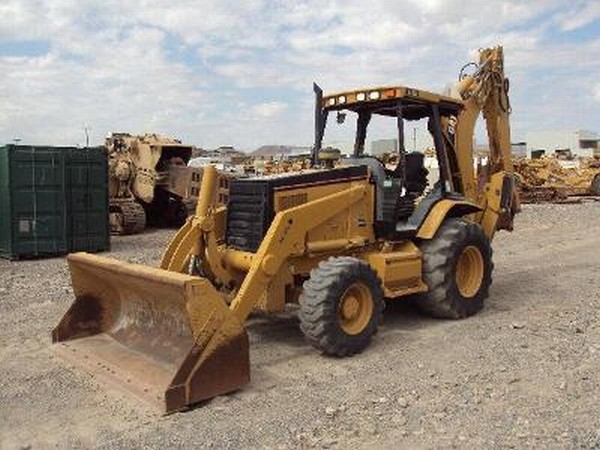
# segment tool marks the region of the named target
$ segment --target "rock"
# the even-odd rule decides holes
[[[321,443],[322,448],[329,448],[333,446],[338,443],[338,440],[334,438],[325,438]]]
[[[300,432],[302,433],[299,433],[295,436],[297,441],[304,443],[309,441],[309,434],[305,432]]]
[[[232,400],[232,396],[223,395],[222,396],[218,396],[214,398],[210,401],[211,406],[218,408],[223,405],[228,403]]]
[[[525,323],[523,322],[514,322],[509,326],[513,329],[523,329],[525,327]]]
[[[368,423],[370,424],[366,424],[364,428],[367,433],[374,435],[378,434],[379,432],[376,425],[372,423]]]
[[[333,417],[337,411],[337,409],[333,407],[326,407],[325,410],[325,414],[330,417]]]
[[[399,426],[403,426],[407,424],[407,418],[403,415],[395,415],[392,419],[392,423],[395,425]]]
[[[409,403],[407,399],[403,397],[399,397],[397,401],[398,405],[403,408],[407,408],[409,405]]]

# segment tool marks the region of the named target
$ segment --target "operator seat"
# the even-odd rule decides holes
[[[365,166],[369,167],[376,185],[376,233],[380,236],[393,236],[397,238],[406,238],[414,235],[430,210],[442,198],[440,186],[436,187],[415,206],[415,200],[423,195],[428,183],[427,177],[428,171],[424,166],[424,154],[416,152],[412,152],[405,155],[405,190],[401,193],[401,180],[400,167],[394,171],[386,170],[384,165],[381,161],[374,157],[366,155],[361,157],[349,157],[341,160],[341,165],[348,166]]]
[[[374,157],[367,155],[359,157],[348,157],[340,160],[341,165],[346,166],[367,166],[371,171],[376,187],[376,203],[375,207],[376,211],[376,220],[380,221],[384,220],[383,206],[384,190],[384,184],[386,177],[386,172],[385,167],[381,161]]]
[[[424,161],[425,155],[420,152],[410,152],[405,155],[406,168],[405,169],[405,185],[408,192],[413,193],[418,197],[422,195],[427,187],[428,183],[428,178],[429,171],[425,167]]]

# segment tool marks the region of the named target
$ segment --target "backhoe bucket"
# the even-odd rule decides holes
[[[197,402],[236,390],[250,381],[248,338],[243,326],[208,280],[154,268],[122,262],[84,253],[78,253],[67,256],[76,300],[52,333],[53,342],[61,342],[55,348],[64,357],[83,366],[94,376],[114,383],[137,396],[158,406],[167,413],[179,410]]]

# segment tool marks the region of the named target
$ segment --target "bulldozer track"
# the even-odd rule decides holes
[[[146,217],[144,209],[139,203],[132,199],[127,199],[123,200],[119,199],[114,199],[110,201],[110,212],[111,218],[110,222],[112,234],[120,235],[135,234],[139,233],[146,227]]]

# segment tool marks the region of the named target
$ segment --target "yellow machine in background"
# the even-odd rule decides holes
[[[177,140],[153,134],[133,135],[126,133],[112,133],[104,140],[108,158],[109,176],[109,204],[111,233],[116,234],[133,234],[141,232],[147,224],[163,227],[173,226],[180,227],[188,217],[188,206],[195,205],[198,193],[191,190],[198,186],[202,174],[201,170],[187,166],[194,147],[183,144]]]
[[[570,196],[582,196],[589,195],[600,196],[600,161],[590,158],[566,161],[562,161],[558,158],[553,156],[533,159],[519,158],[514,160],[515,172],[519,180],[519,189],[522,202],[541,202],[566,200]]]
[[[364,350],[377,330],[386,302],[419,293],[418,306],[435,317],[465,318],[482,309],[491,282],[492,260],[491,242],[497,229],[511,230],[514,214],[518,211],[510,155],[508,84],[504,75],[502,47],[482,50],[476,72],[459,81],[451,97],[400,86],[351,91],[324,96],[316,85],[314,168],[306,172],[231,180],[228,206],[216,206],[217,172],[212,168],[205,169],[196,215],[188,220],[168,246],[158,269],[81,253],[68,256],[76,300],[52,333],[59,352],[118,383],[169,412],[240,388],[250,380],[248,338],[244,325],[251,311],[279,312],[290,302],[299,303],[300,328],[310,343],[324,353],[343,357]],[[319,167],[319,155],[329,113],[343,112],[357,115],[354,157],[340,160],[335,167]],[[362,155],[368,126],[372,117],[389,117],[397,125],[399,145],[398,165],[391,171],[375,158]],[[428,190],[422,155],[404,151],[404,126],[407,121],[427,119],[440,169],[440,179]],[[475,122],[483,110],[490,141],[490,164],[474,172],[472,147]]]

